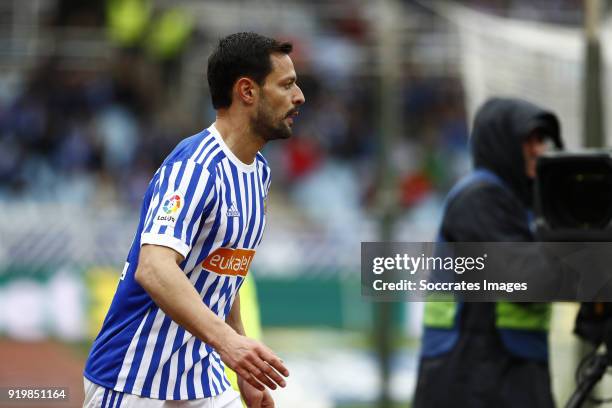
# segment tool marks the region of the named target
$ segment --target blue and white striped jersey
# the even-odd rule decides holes
[[[264,157],[258,153],[254,162],[248,165],[237,159],[227,146],[214,126],[183,140],[161,165],[150,183],[144,198],[138,228],[113,300],[100,332],[91,349],[84,374],[90,381],[113,390],[163,400],[186,400],[218,395],[231,386],[224,374],[224,365],[216,351],[190,334],[168,317],[134,279],[141,244],[155,244],[172,248],[185,257],[181,267],[208,307],[221,318],[225,319],[248,270],[256,249],[261,241],[265,224],[264,202],[270,187],[270,172]]]

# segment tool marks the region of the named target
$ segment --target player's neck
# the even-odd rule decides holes
[[[228,112],[218,112],[216,118],[215,125],[225,143],[234,155],[241,161],[246,164],[251,164],[255,159],[256,154],[263,148],[265,141],[253,133],[249,125],[248,120],[245,115],[232,115]]]

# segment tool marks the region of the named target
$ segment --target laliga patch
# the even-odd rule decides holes
[[[173,225],[175,224],[180,213],[185,204],[184,198],[182,194],[178,192],[174,192],[169,194],[164,198],[155,218],[155,223],[159,225]]]

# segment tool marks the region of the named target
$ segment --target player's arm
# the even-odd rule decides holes
[[[245,336],[246,334],[242,321],[240,307],[240,296],[238,292],[236,295],[228,316],[226,319],[227,324],[232,328],[239,334]]]
[[[238,375],[237,382],[242,396],[248,408],[273,408],[275,405],[271,396],[267,390],[261,391],[252,387],[242,376]],[[236,296],[229,314],[226,321],[239,335],[246,335],[241,317],[239,292]],[[270,377],[275,374],[271,366],[268,366],[266,374]]]
[[[171,248],[157,245],[143,245],[140,252],[139,262],[134,278],[147,292],[159,307],[174,321],[199,339],[213,347],[220,355],[223,361],[241,377],[255,388],[264,391],[265,385],[274,390],[277,384],[284,387],[286,383],[278,372],[288,377],[288,371],[279,358],[263,344],[239,334],[208,308],[204,303],[195,289],[179,266],[184,257]]]

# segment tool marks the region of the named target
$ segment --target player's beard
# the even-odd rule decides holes
[[[292,136],[292,129],[284,120],[296,111],[293,109],[286,113],[280,118],[276,118],[265,99],[262,99],[257,110],[255,118],[252,121],[251,126],[255,134],[258,135],[267,141],[279,139],[286,139]]]

